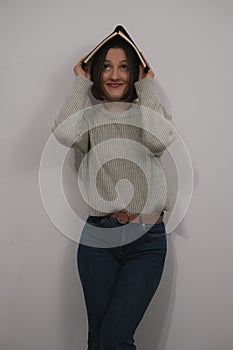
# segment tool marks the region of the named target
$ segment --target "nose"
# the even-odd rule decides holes
[[[119,72],[117,67],[113,67],[112,71],[111,72],[111,79],[114,80],[118,80],[119,78]]]

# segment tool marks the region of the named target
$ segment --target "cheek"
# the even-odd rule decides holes
[[[129,85],[129,74],[126,74],[125,76],[125,80],[124,78],[126,84]]]
[[[107,78],[105,74],[102,74],[102,84],[104,84],[106,82]]]
[[[125,82],[127,86],[128,89],[129,85],[129,76],[128,74],[125,78]]]

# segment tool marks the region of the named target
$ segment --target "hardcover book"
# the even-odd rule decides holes
[[[84,70],[87,64],[99,49],[106,43],[115,37],[118,36],[125,40],[134,50],[140,61],[144,69],[145,74],[149,69],[149,67],[143,57],[143,56],[139,50],[136,45],[130,37],[129,35],[123,27],[124,26],[118,25],[111,34],[110,34],[102,41],[87,55],[83,61],[82,66]]]

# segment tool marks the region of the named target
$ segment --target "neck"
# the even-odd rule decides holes
[[[107,109],[112,112],[118,112],[128,110],[130,108],[130,104],[125,102],[110,102],[106,101],[104,104],[106,109]]]

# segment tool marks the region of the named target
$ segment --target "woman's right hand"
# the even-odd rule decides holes
[[[73,71],[76,76],[83,76],[89,79],[90,79],[90,60],[89,63],[88,63],[86,68],[85,71],[82,67],[83,60],[86,58],[84,57],[82,58],[81,58],[75,66],[74,65]]]

